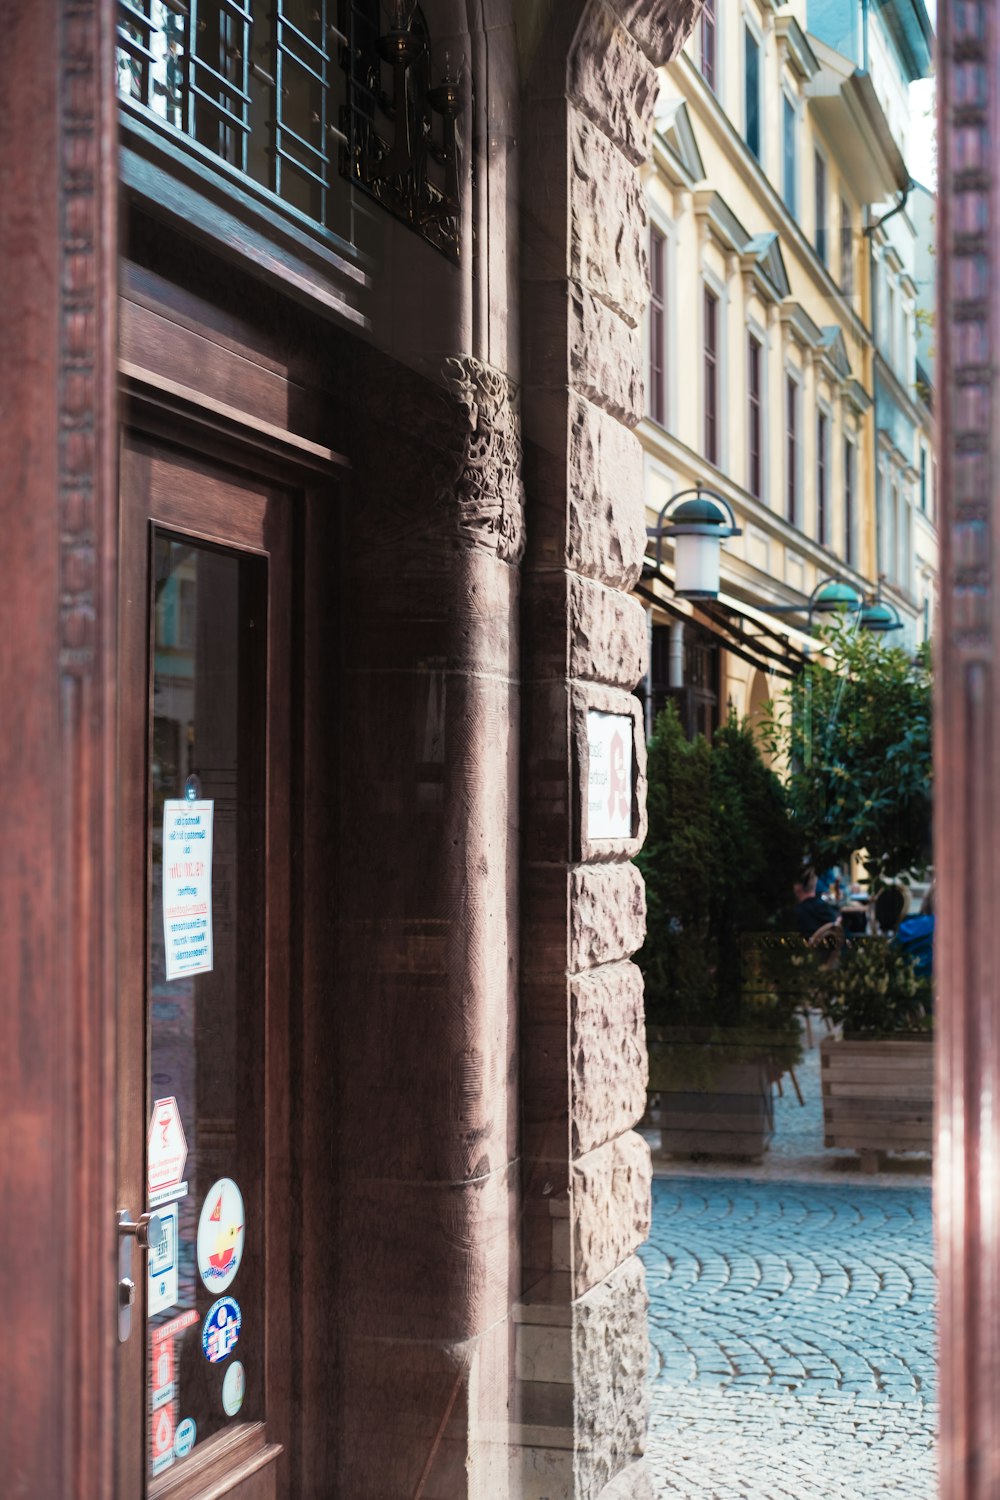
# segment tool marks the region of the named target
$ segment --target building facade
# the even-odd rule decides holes
[[[669,568],[652,560],[640,592],[649,611],[652,645],[647,720],[667,696],[676,696],[691,729],[709,727],[731,708],[754,717],[808,648],[806,601],[822,579],[841,575],[870,598],[883,577],[914,641],[931,627],[920,600],[933,596],[933,521],[925,511],[919,563],[915,540],[920,452],[926,472],[933,463],[927,400],[916,389],[917,298],[912,274],[889,293],[873,273],[886,259],[874,242],[892,236],[889,210],[907,189],[904,84],[896,51],[892,106],[879,90],[882,73],[860,66],[860,9],[845,5],[844,13],[717,2],[706,7],[682,54],[663,70],[652,159],[647,169],[652,297],[647,323],[647,418],[641,429],[646,456],[647,525],[654,531],[670,498],[699,484],[720,494],[731,504],[741,535],[726,542],[719,602],[688,604],[672,596]],[[889,21],[870,23],[889,57]],[[906,219],[911,273],[918,238]]]

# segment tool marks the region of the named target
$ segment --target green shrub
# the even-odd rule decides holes
[[[856,938],[845,943],[838,966],[818,975],[816,981],[817,998],[824,1012],[832,1022],[843,1026],[845,1036],[871,1036],[930,1030],[932,1025],[930,982],[917,974],[912,959],[887,937]]]

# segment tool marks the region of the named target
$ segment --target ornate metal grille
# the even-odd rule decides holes
[[[342,118],[346,140],[341,155],[341,171],[360,188],[452,259],[459,259],[460,233],[459,154],[457,122],[463,108],[460,82],[445,52],[441,82],[431,87],[432,65],[431,40],[423,13],[415,0],[394,0],[391,24],[382,32],[377,0],[344,0],[348,94]]]
[[[322,226],[340,232],[342,190],[337,193],[335,153],[346,140],[337,123],[347,93],[341,59],[346,37],[334,21],[338,0],[272,0],[267,7],[252,0],[118,0],[118,85],[122,96],[149,111]]]

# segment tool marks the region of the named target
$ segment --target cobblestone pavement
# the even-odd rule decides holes
[[[847,1180],[802,1181],[744,1177],[732,1164],[725,1170],[658,1176],[653,1185],[653,1229],[642,1254],[647,1270],[653,1352],[648,1459],[658,1495],[704,1500],[878,1500],[885,1496],[930,1500],[934,1492],[934,1286],[929,1185]],[[799,1158],[813,1175],[822,1157],[797,1158],[792,1150],[777,1172],[793,1180]]]

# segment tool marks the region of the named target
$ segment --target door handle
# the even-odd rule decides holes
[[[161,1221],[157,1215],[145,1212],[137,1221],[133,1221],[127,1210],[120,1210],[117,1217],[119,1239],[118,1322],[118,1340],[123,1343],[131,1336],[132,1310],[136,1297],[136,1284],[132,1274],[132,1247],[133,1241],[143,1250],[158,1250],[165,1242],[166,1234]]]

